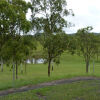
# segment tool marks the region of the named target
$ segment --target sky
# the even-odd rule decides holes
[[[75,15],[74,17],[70,16],[66,17],[65,19],[69,22],[70,22],[76,26],[74,26],[69,28],[69,26],[67,29],[63,29],[67,32],[65,33],[73,33],[77,32],[78,29],[83,28],[88,26],[92,26],[93,28],[93,32],[100,33],[100,0],[66,0],[67,2],[67,7],[68,9],[72,9]],[[29,16],[29,12],[27,16],[28,18]],[[26,0],[29,1],[31,0]]]
[[[78,29],[83,28],[88,26],[92,26],[93,28],[93,32],[95,32],[100,33],[100,0],[67,0],[68,9],[72,9],[75,15],[74,17],[69,16],[67,19],[66,17],[66,19],[76,25],[73,27],[71,27],[67,29],[66,28],[66,32],[70,33],[74,33],[77,32]]]

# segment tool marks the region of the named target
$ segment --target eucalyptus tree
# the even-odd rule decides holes
[[[8,34],[7,37],[8,38],[4,46],[3,47],[3,51],[1,52],[5,55],[3,55],[4,60],[10,63],[10,66],[12,62],[13,68],[13,78],[15,81],[15,73],[16,75],[16,79],[18,79],[18,65],[24,62],[25,62],[26,65],[26,62],[27,58],[28,60],[31,55],[31,51],[35,48],[34,40],[32,38],[34,37],[26,35],[21,35],[23,36],[16,34]],[[26,66],[25,67],[25,72],[26,70]],[[16,71],[16,73],[14,72]],[[16,70],[15,69],[16,67]]]
[[[91,32],[93,28],[91,27],[85,27],[87,28],[83,28],[78,30],[76,35],[77,37],[77,42],[78,46],[77,44],[78,48],[77,46],[78,50],[78,54],[82,54],[84,58],[86,65],[86,71],[88,74],[89,63],[92,57],[96,54],[98,47],[99,41],[96,35]]]
[[[3,71],[3,56],[2,58],[3,54],[2,52],[3,50],[3,46],[5,42],[5,37],[6,35],[4,34],[8,33],[9,26],[8,22],[9,16],[8,18],[9,12],[10,8],[9,10],[9,4],[5,1],[7,0],[0,0],[0,59],[1,67],[1,71]]]
[[[57,35],[52,34],[50,37],[46,38],[46,39],[43,45],[44,49],[44,57],[48,63],[48,76],[50,76],[51,63],[53,62],[58,63],[60,57],[63,52],[67,49],[69,41],[68,40],[68,36],[67,35],[62,33],[63,34],[55,34]]]
[[[2,34],[12,34],[10,35],[12,39],[8,40],[6,37],[6,40],[4,39],[2,40],[5,40],[2,45],[2,42],[0,43],[2,47],[5,44],[4,43],[4,42],[8,41],[7,42],[11,40],[14,41],[15,41],[15,45],[18,43],[19,45],[20,41],[20,37],[19,35],[17,39],[16,40],[16,35],[14,34],[20,34],[18,35],[26,33],[30,30],[31,25],[29,21],[26,18],[26,14],[30,6],[30,3],[26,3],[26,1],[24,0],[0,0],[0,35],[3,36],[5,36]],[[17,56],[17,52],[15,52],[10,54],[14,54],[9,57],[12,57],[13,61],[13,73],[15,70],[15,66],[16,60],[14,59],[17,59],[13,57],[15,57],[16,54]],[[12,51],[11,52],[15,51],[15,47],[16,49],[17,47],[13,45],[12,44],[12,48],[10,45]],[[17,63],[16,65],[16,74],[17,72]]]
[[[20,36],[20,35],[11,34],[13,35],[9,34],[8,33],[7,38],[8,38],[6,42],[3,46],[3,52],[2,50],[4,60],[7,62],[9,62],[11,66],[11,62],[13,66],[13,79],[15,79],[15,70],[16,72],[16,80],[18,77],[18,66],[19,62],[23,57],[23,53],[22,48],[23,48],[21,44],[22,41],[21,38],[19,42],[18,40]],[[16,71],[15,69],[16,67]]]
[[[66,0],[32,0],[32,11],[37,12],[35,13],[36,14],[32,13],[32,18],[33,28],[34,30],[34,23],[36,23],[36,26],[35,24],[35,29],[39,32],[44,34],[44,38],[43,39],[42,44],[46,44],[44,45],[43,45],[47,52],[47,58],[49,58],[51,54],[50,55],[51,51],[50,53],[50,48],[52,48],[52,45],[54,47],[55,44],[56,46],[58,45],[59,50],[60,49],[59,46],[58,42],[57,44],[52,43],[54,41],[56,41],[52,39],[55,38],[56,34],[55,36],[52,34],[61,33],[62,33],[64,27],[67,27],[69,23],[63,18],[67,16],[70,14],[73,14],[67,9],[67,5]],[[51,59],[48,59],[48,76],[50,76],[50,67]],[[55,48],[54,49],[58,48],[57,47]],[[39,22],[37,23],[35,22]]]
[[[1,35],[0,33],[0,62],[1,68],[1,72],[3,72],[3,62],[4,64],[3,55],[5,54],[2,53],[3,49],[3,45],[5,44],[5,39],[6,35],[4,34]]]
[[[11,33],[9,34],[14,34],[18,33],[16,34],[20,33],[19,34],[24,31],[25,32],[27,32],[28,31],[30,27],[30,23],[26,18],[26,14],[28,10],[29,6],[29,3],[27,3],[23,0],[0,0],[0,33],[3,34],[3,33],[6,34]]]

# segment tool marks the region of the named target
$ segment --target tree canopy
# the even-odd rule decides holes
[[[78,46],[77,44],[78,52],[78,54],[82,54],[86,63],[86,71],[88,74],[88,70],[90,59],[95,55],[98,48],[99,41],[97,35],[94,34],[90,31],[94,28],[90,27],[85,27],[87,28],[83,28],[79,30],[78,29],[76,36],[77,36],[77,40],[78,44],[77,42]]]

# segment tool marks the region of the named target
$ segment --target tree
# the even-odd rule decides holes
[[[10,53],[14,55],[11,55],[11,56],[13,60],[13,73],[15,69],[14,65],[15,67],[15,63],[16,63],[16,74],[17,76],[17,66],[17,62],[16,62],[15,61],[16,58],[13,58],[16,57],[15,55],[17,55],[18,52],[15,50],[15,46],[20,43],[20,36],[15,36],[17,35],[15,34],[20,34],[18,35],[26,33],[30,30],[31,25],[29,21],[26,18],[26,14],[30,6],[30,4],[25,2],[24,0],[0,0],[0,35],[3,37],[3,40],[5,40],[0,42],[1,48],[4,46],[5,48],[4,42],[7,41],[6,44],[10,42],[11,42],[13,44],[10,47],[12,48],[7,51],[12,50],[11,52],[13,53]],[[4,37],[3,36],[8,34],[9,34],[10,34],[10,38],[11,37],[9,40],[6,38],[6,41]],[[10,41],[14,41],[14,43],[13,43]],[[2,59],[2,55],[0,55],[1,57]],[[15,38],[17,37],[17,39]],[[16,75],[16,79],[17,77]]]
[[[2,52],[4,56],[3,57],[6,62],[8,61],[9,63],[9,60],[11,64],[12,62],[13,68],[13,79],[15,79],[15,70],[16,72],[16,80],[18,77],[18,65],[19,61],[23,58],[23,53],[22,51],[21,38],[19,42],[18,40],[20,36],[21,35],[14,35],[8,34],[7,37],[8,39],[3,47],[3,51]],[[16,67],[16,71],[15,69]]]
[[[52,58],[55,58],[56,56],[57,55],[58,57],[58,52],[60,52],[59,55],[60,55],[63,50],[62,51],[62,46],[58,46],[60,45],[55,41],[58,41],[58,39],[61,45],[62,45],[60,40],[59,39],[61,38],[60,35],[53,35],[59,33],[63,33],[63,28],[68,26],[68,22],[63,18],[69,15],[70,14],[68,10],[66,8],[67,5],[66,0],[35,0],[35,3],[34,0],[31,1],[33,1],[32,4],[32,11],[34,11],[37,13],[32,13],[32,17],[33,29],[35,28],[39,32],[44,34],[43,37],[44,35],[42,42],[43,46],[45,49],[47,53],[48,69],[48,76],[50,76],[50,66]],[[34,22],[35,24],[36,22],[35,26],[34,28]],[[39,23],[36,23],[37,21]],[[57,39],[54,38],[57,37]],[[60,50],[61,49],[61,53]],[[35,5],[37,6],[34,6]],[[57,54],[56,53],[57,51]]]
[[[89,63],[91,58],[95,55],[98,48],[98,44],[99,42],[96,35],[95,35],[91,32],[90,31],[94,28],[90,27],[86,27],[86,28],[79,29],[76,35],[77,37],[77,44],[78,48],[77,46],[78,50],[78,54],[82,54],[85,60],[86,66],[86,71],[88,74]]]
[[[64,51],[64,49],[65,51],[68,46],[68,36],[67,35],[62,33],[63,34],[55,34],[57,35],[52,34],[50,37],[46,38],[46,39],[43,45],[44,49],[44,57],[48,63],[48,76],[50,76],[51,62],[56,62],[56,64],[58,60],[56,59],[60,59],[59,58]]]
[[[3,72],[3,67],[4,59],[3,58],[4,54],[2,53],[3,51],[3,47],[5,43],[5,41],[7,38],[8,37],[4,34],[0,34],[0,60],[1,68],[1,72]]]
[[[8,33],[13,34],[17,34],[15,33],[19,34],[24,31],[25,32],[29,31],[30,26],[30,22],[26,19],[26,14],[28,10],[29,6],[30,5],[23,0],[0,0],[0,33],[3,34],[10,34]]]
[[[9,25],[8,22],[9,16],[8,16],[10,11],[9,6],[9,4],[5,1],[7,0],[0,0],[0,57],[1,69],[2,73],[3,71],[3,52],[2,54],[3,48],[4,43],[5,45],[5,39],[6,35],[5,35],[8,31],[9,27],[8,29]]]

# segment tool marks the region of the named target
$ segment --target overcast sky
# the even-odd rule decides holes
[[[97,32],[100,33],[100,0],[67,0],[68,9],[72,9],[75,15],[74,17],[69,16],[69,17],[66,18],[68,21],[73,23],[74,24],[76,25],[73,27],[68,28],[66,29],[66,33],[73,33],[77,32],[78,29],[88,26],[93,26],[94,30],[93,28],[93,32]],[[30,0],[26,0],[28,1]]]
[[[75,15],[74,17],[70,17],[69,15],[68,20],[71,21],[74,25],[75,23],[75,27],[70,27],[72,28],[65,30],[69,33],[71,33],[75,32],[80,28],[82,28],[88,26],[93,26],[94,30],[93,28],[93,32],[100,32],[100,0],[67,0],[68,7],[69,9],[73,9],[73,11]]]

